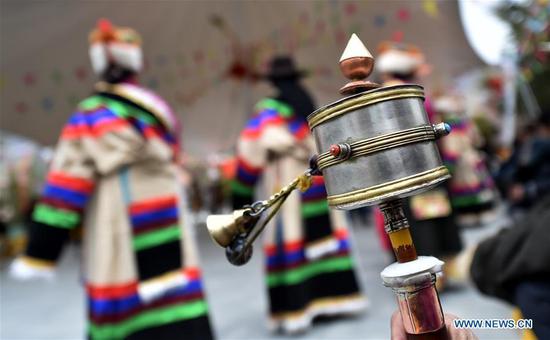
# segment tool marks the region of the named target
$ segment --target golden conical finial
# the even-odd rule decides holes
[[[351,80],[350,82],[340,89],[340,94],[352,94],[366,91],[381,86],[366,80],[365,80],[372,72],[374,64],[374,59],[366,47],[356,34],[353,33],[340,59],[340,68],[344,76]]]

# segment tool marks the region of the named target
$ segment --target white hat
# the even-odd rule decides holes
[[[380,73],[398,73],[402,74],[407,73],[411,73],[417,71],[424,62],[424,57],[418,48],[414,45],[391,42],[384,42],[379,45],[378,49],[379,53],[375,63],[375,69]]]
[[[141,38],[137,32],[130,28],[113,26],[107,19],[100,19],[95,29],[91,32],[89,37],[90,45],[89,53],[93,69],[96,74],[102,74],[111,62],[135,72],[140,72],[143,67],[143,55],[141,47]]]

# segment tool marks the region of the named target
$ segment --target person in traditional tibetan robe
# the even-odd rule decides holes
[[[449,183],[452,206],[457,216],[457,220],[461,225],[472,226],[478,226],[496,217],[494,205],[497,198],[494,183],[489,173],[483,156],[476,146],[481,144],[481,136],[472,120],[467,117],[460,97],[453,95],[445,95],[434,99],[434,107],[439,117],[451,126],[453,132],[440,141],[440,150],[442,159],[451,172],[452,176]]]
[[[454,275],[455,267],[452,260],[462,249],[462,241],[451,204],[447,180],[446,183],[428,191],[408,198],[404,207],[411,227],[411,231],[416,248],[419,255],[429,255],[444,259],[446,263],[444,270],[447,275],[438,281],[438,288],[443,289],[446,277]],[[428,66],[424,61],[424,56],[418,47],[409,44],[390,42],[382,42],[378,48],[379,52],[376,62],[375,68],[385,86],[391,86],[415,83]],[[432,123],[438,123],[436,114],[428,98],[425,98],[425,104],[428,117]],[[376,225],[382,239],[387,237],[383,230],[383,225]]]
[[[189,224],[182,218],[183,208],[176,161],[180,128],[176,117],[166,102],[154,93],[137,84],[137,75],[142,69],[143,62],[140,36],[133,29],[115,26],[106,20],[101,20],[90,35],[90,55],[93,68],[101,81],[96,84],[92,95],[81,102],[62,131],[42,195],[34,210],[27,252],[12,264],[11,272],[14,277],[24,279],[53,276],[54,268],[70,230],[83,225],[83,279],[87,295],[89,323],[88,337],[92,339],[211,339],[212,335],[195,246]]]
[[[365,308],[365,299],[360,290],[354,271],[354,262],[351,255],[349,234],[343,213],[330,210],[327,203],[323,177],[314,177],[312,186],[305,193],[294,192],[289,196],[278,215],[265,232],[265,250],[270,310],[270,325],[273,330],[290,333],[306,330],[316,317],[357,313]],[[308,168],[308,159],[316,151],[305,117],[314,110],[314,102],[299,81],[303,73],[296,69],[290,57],[280,56],[272,59],[269,73],[266,77],[279,93],[275,96],[258,101],[253,115],[240,135],[237,145],[237,173],[232,183],[233,203],[235,208],[252,203],[254,191],[261,177],[263,184],[263,194],[268,195],[279,190]]]

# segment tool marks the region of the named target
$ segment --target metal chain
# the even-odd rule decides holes
[[[256,216],[260,215],[279,201],[286,198],[291,192],[297,188],[304,193],[311,186],[312,180],[312,169],[308,169],[302,174],[294,179],[291,183],[284,187],[278,192],[269,197],[267,200],[258,201],[253,203],[250,207],[251,211],[250,216]]]
[[[277,213],[285,201],[294,190],[298,189],[303,192],[307,191],[311,187],[312,181],[312,176],[319,173],[316,162],[310,164],[314,164],[302,174],[294,179],[291,183],[284,187],[278,192],[269,197],[267,200],[258,201],[253,203],[249,206],[243,207],[249,211],[244,213],[252,217],[260,217],[267,209],[272,208],[267,217],[262,220],[250,230],[248,231],[241,256],[245,253],[245,249],[250,248],[257,237],[258,237],[269,222]]]

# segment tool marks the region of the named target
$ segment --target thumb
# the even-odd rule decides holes
[[[406,340],[406,333],[404,328],[402,319],[400,314],[399,311],[395,311],[397,312],[394,312],[391,318],[391,340]]]

